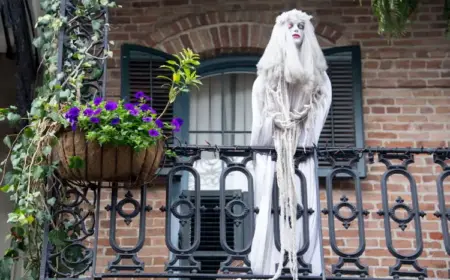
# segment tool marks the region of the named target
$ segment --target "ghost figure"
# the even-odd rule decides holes
[[[274,176],[276,171],[280,209],[280,234],[281,252],[286,252],[288,257],[288,266],[295,280],[298,275],[297,250],[303,246],[303,230],[301,219],[297,220],[296,227],[289,222],[291,216],[296,221],[297,203],[301,204],[300,181],[297,177],[293,158],[297,147],[311,147],[317,144],[331,104],[332,92],[330,80],[326,73],[327,64],[314,32],[314,28],[310,21],[312,17],[301,11],[293,9],[278,16],[269,42],[257,66],[258,74],[252,89],[252,110],[253,118],[251,140],[251,146],[274,146],[277,154],[277,160],[273,163],[271,155],[257,153],[254,164],[255,203],[260,212],[256,215],[255,232],[249,257],[254,274],[274,274],[274,280],[280,276],[282,265],[275,265],[283,263],[284,255],[275,247],[273,214],[271,213]],[[322,271],[322,264],[319,228],[320,212],[317,201],[318,191],[314,156],[299,164],[298,169],[306,176],[307,196],[307,207],[313,209],[314,213],[309,216],[309,248],[303,256],[304,263],[312,265],[312,275],[319,275]]]

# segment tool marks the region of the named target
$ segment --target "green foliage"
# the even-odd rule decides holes
[[[103,61],[113,55],[107,45],[103,52],[98,53],[98,46],[103,45],[102,32],[107,27],[101,15],[103,8],[116,6],[111,0],[88,0],[76,1],[75,16],[70,19],[59,16],[60,0],[41,0],[41,6],[45,14],[37,20],[36,26],[39,35],[33,43],[39,51],[43,73],[43,82],[41,87],[36,90],[36,95],[29,112],[26,116],[18,115],[16,107],[0,109],[0,120],[7,120],[13,125],[21,125],[25,119],[28,125],[21,127],[19,134],[7,136],[3,141],[10,149],[7,157],[0,165],[0,190],[9,194],[15,206],[13,211],[8,215],[8,221],[11,225],[10,246],[0,263],[0,280],[8,278],[13,262],[23,258],[25,278],[37,279],[39,275],[43,237],[44,224],[50,224],[49,242],[58,250],[65,248],[66,258],[76,261],[83,254],[81,246],[67,247],[72,236],[68,233],[80,234],[81,228],[67,222],[53,220],[50,209],[57,210],[60,206],[55,197],[48,197],[49,192],[60,186],[54,175],[58,162],[52,159],[52,150],[58,142],[57,133],[69,125],[85,131],[89,140],[105,144],[129,145],[135,149],[141,149],[154,144],[159,139],[167,136],[162,133],[170,129],[179,130],[183,120],[176,118],[170,123],[159,124],[159,119],[180,93],[187,92],[188,87],[201,84],[194,68],[199,65],[198,56],[190,50],[185,50],[176,57],[178,61],[169,61],[164,67],[172,70],[172,77],[164,77],[170,88],[169,101],[165,110],[158,115],[145,104],[145,97],[141,97],[139,103],[131,105],[120,101],[114,109],[108,109],[106,101],[83,103],[82,96],[89,96],[89,88],[84,82],[99,79],[103,74]],[[58,40],[61,28],[66,30],[63,57],[62,71],[58,71]],[[85,163],[78,157],[69,158],[71,168],[81,168]],[[74,114],[68,114],[71,108],[77,107],[80,113],[74,119]],[[87,109],[102,110],[94,116],[90,113],[86,113]],[[76,268],[59,267],[57,260],[53,265],[62,271]],[[90,23],[91,30],[90,35],[86,37],[85,28]],[[61,198],[65,198],[64,188],[58,190]],[[83,25],[79,25],[78,19],[83,20]],[[112,122],[117,118],[119,122]]]
[[[172,77],[162,76],[157,77],[165,80],[169,82],[163,85],[163,87],[170,87],[169,94],[169,101],[161,114],[162,116],[173,102],[174,102],[178,95],[189,92],[189,88],[193,86],[197,87],[202,84],[197,74],[196,69],[200,64],[199,59],[199,55],[195,53],[189,49],[185,49],[177,55],[174,55],[177,61],[173,60],[169,60],[163,65],[160,67],[167,69],[172,73]]]
[[[59,15],[60,0],[41,0],[41,5],[44,15],[37,20],[36,26],[39,36],[33,41],[33,45],[39,50],[43,72],[43,82],[41,87],[36,90],[36,97],[27,116],[22,116],[17,113],[17,109],[13,106],[6,109],[0,109],[0,120],[7,120],[14,126],[22,124],[21,120],[27,120],[26,126],[21,128],[18,134],[7,136],[3,141],[10,149],[7,158],[1,162],[1,169],[0,190],[9,194],[15,206],[13,211],[9,213],[8,220],[12,227],[10,238],[10,247],[5,253],[3,260],[0,260],[0,279],[7,279],[13,262],[22,259],[27,278],[37,279],[39,274],[43,229],[46,222],[53,223],[48,207],[55,204],[55,200],[46,197],[49,190],[55,186],[47,184],[47,179],[52,177],[58,162],[53,162],[50,157],[52,149],[57,143],[56,131],[58,132],[64,119],[61,115],[59,103],[80,99],[80,93],[86,91],[82,81],[98,74],[103,60],[111,56],[111,51],[107,48],[99,55],[95,47],[100,39],[100,31],[105,26],[98,16],[103,8],[116,6],[111,0],[88,0],[76,1],[76,17],[70,20]],[[71,30],[65,41],[67,47],[62,58],[64,62],[62,71],[58,73],[58,40],[61,27]],[[83,22],[92,22],[92,38],[76,35],[82,34],[84,26],[78,24],[76,20],[83,16]],[[60,236],[56,236],[52,242],[58,243]]]
[[[407,26],[410,22],[410,18],[412,14],[416,11],[418,4],[418,0],[372,0],[372,7],[374,14],[378,18],[379,24],[379,32],[393,37],[398,37],[404,35]]]
[[[411,22],[411,17],[416,11],[420,2],[419,0],[371,0],[372,11],[378,20],[378,30],[380,34],[383,34],[389,37],[400,37],[404,35],[408,26]],[[450,39],[450,0],[443,0],[444,4],[443,14],[447,22],[446,37]],[[361,0],[358,1],[362,4]]]

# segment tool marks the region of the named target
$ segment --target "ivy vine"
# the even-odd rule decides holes
[[[19,115],[15,106],[0,110],[0,120],[7,120],[14,125],[19,125],[23,119],[27,121],[18,134],[7,136],[3,141],[10,149],[8,156],[1,164],[1,190],[9,194],[15,205],[13,212],[9,213],[8,221],[11,225],[10,246],[0,263],[0,279],[9,279],[13,263],[19,260],[23,261],[26,278],[38,279],[41,257],[44,224],[53,222],[49,208],[55,204],[55,198],[46,198],[53,187],[57,187],[59,182],[53,175],[58,163],[51,158],[52,147],[57,144],[56,134],[63,120],[59,110],[60,103],[80,100],[83,94],[88,96],[92,90],[83,83],[87,80],[93,80],[103,74],[102,62],[112,55],[109,49],[109,45],[105,46],[101,34],[105,25],[99,16],[106,7],[116,7],[115,3],[108,0],[89,0],[71,1],[77,5],[71,8],[74,14],[70,19],[60,15],[60,0],[41,0],[41,5],[44,15],[38,19],[36,26],[40,35],[32,42],[39,51],[41,60],[40,67],[43,71],[43,82],[37,93],[27,116]],[[64,65],[58,70],[59,35],[62,27],[71,31],[71,35],[65,36],[64,41],[65,46],[62,59]],[[56,245],[64,241],[65,236],[60,234],[49,235],[50,242]],[[91,26],[86,34],[86,26]],[[78,24],[82,20],[83,25]]]

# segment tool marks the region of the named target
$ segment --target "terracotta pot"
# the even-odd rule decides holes
[[[117,146],[107,145],[101,146],[95,142],[86,142],[85,133],[78,131],[64,131],[59,136],[59,143],[54,150],[54,154],[59,160],[59,166],[58,168],[60,175],[63,179],[89,181],[120,182],[128,182],[135,186],[139,186],[149,181],[155,177],[155,173],[161,161],[164,151],[163,141],[158,142],[158,144],[141,151],[137,152],[128,146]],[[84,162],[83,168],[69,168],[69,161],[72,156],[79,156]]]

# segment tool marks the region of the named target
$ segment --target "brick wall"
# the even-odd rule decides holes
[[[323,47],[341,46],[359,44],[362,49],[364,118],[366,145],[393,147],[450,146],[450,42],[444,39],[445,22],[442,17],[443,1],[439,0],[422,1],[414,22],[403,38],[389,41],[377,34],[377,24],[370,11],[370,1],[364,0],[361,7],[358,0],[306,0],[297,2],[296,7],[313,14],[318,38]],[[110,39],[115,41],[114,56],[108,66],[108,93],[111,98],[118,98],[120,94],[120,44],[127,42],[157,48],[170,53],[178,52],[185,47],[191,47],[203,57],[211,57],[224,53],[261,53],[268,41],[275,17],[281,11],[292,7],[292,1],[248,0],[232,1],[202,0],[118,0],[123,8],[110,11],[111,30]],[[421,207],[427,214],[422,221],[425,249],[419,264],[429,267],[429,277],[446,277],[450,262],[444,252],[439,220],[431,214],[437,209],[435,178],[440,171],[439,167],[432,164],[431,156],[418,157],[411,168],[417,183]],[[371,276],[385,276],[388,272],[387,265],[394,265],[394,260],[385,246],[383,219],[375,213],[381,206],[380,178],[386,168],[380,164],[370,165],[368,178],[362,182],[364,205],[371,213],[366,220],[366,233],[369,238],[363,262],[371,267]],[[159,211],[152,211],[147,226],[148,236],[143,254],[148,266],[148,271],[162,271],[164,259],[167,253],[164,248],[164,217]],[[390,182],[390,195],[392,203],[399,195],[408,202],[408,181],[395,176]],[[396,229],[396,246],[405,250],[411,249],[415,243],[412,228],[408,227],[403,233]],[[356,226],[347,230],[339,229],[339,244],[355,249],[358,245]],[[157,208],[164,203],[164,187],[152,188],[148,196],[151,205]],[[124,225],[119,238],[121,243],[126,244],[129,240],[137,237],[137,230]],[[345,194],[351,199],[355,197],[345,184],[341,184],[335,188],[335,201]],[[337,259],[328,246],[325,250],[328,263],[336,263]],[[108,255],[99,265],[105,264],[106,259],[111,259],[111,251],[100,246],[101,253]],[[102,230],[101,245],[107,245],[107,227]],[[326,194],[322,193],[323,207]],[[102,220],[105,227],[108,222]]]

